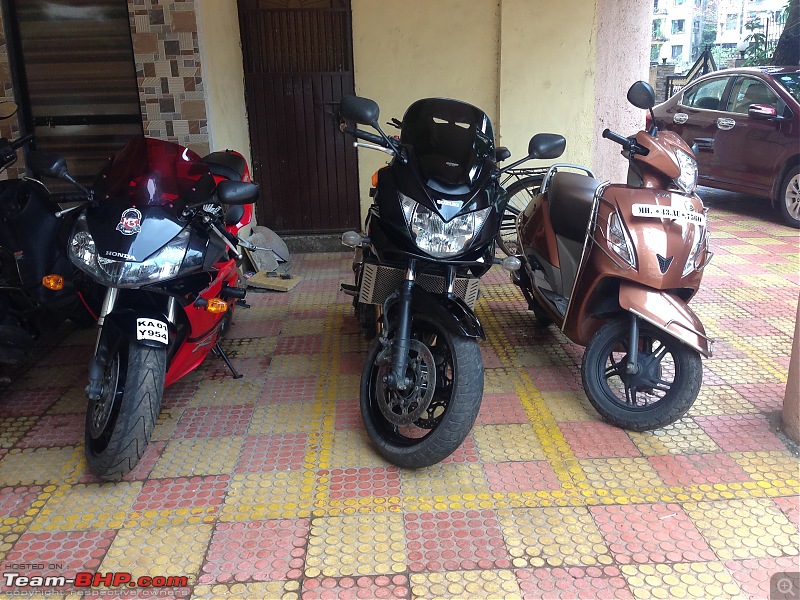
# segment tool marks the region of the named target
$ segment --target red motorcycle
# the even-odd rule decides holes
[[[236,234],[253,219],[252,203],[258,199],[259,187],[251,182],[246,160],[237,152],[215,152],[204,158],[177,144],[146,138],[134,138],[102,170],[91,191],[82,188],[88,199],[69,236],[68,253],[71,262],[107,290],[98,319],[99,330],[95,354],[90,363],[85,438],[85,452],[91,470],[102,479],[120,479],[138,463],[150,438],[159,413],[164,388],[197,368],[211,350],[223,359],[235,378],[239,377],[217,340],[228,327],[237,302],[243,302],[246,290],[240,287],[237,245],[253,248]],[[64,158],[51,154],[44,174],[76,183],[68,173]]]

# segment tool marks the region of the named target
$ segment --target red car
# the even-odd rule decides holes
[[[667,101],[653,108],[658,129],[675,131],[695,150],[699,171],[699,185],[746,193],[770,199],[786,223],[800,229],[800,67],[757,67],[720,70],[698,78]]]

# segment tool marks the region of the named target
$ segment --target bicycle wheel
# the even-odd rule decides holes
[[[500,227],[496,240],[502,251],[508,256],[516,255],[519,251],[516,233],[516,223],[517,215],[523,211],[539,194],[544,175],[533,175],[517,180],[506,188],[508,196],[508,203],[503,214]]]

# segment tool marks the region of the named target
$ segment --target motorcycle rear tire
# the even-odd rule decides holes
[[[435,424],[427,433],[424,437],[414,438],[405,436],[385,418],[377,404],[377,379],[380,368],[375,362],[382,348],[379,338],[373,340],[366,359],[360,387],[360,409],[366,432],[380,454],[390,462],[400,467],[415,469],[433,465],[446,458],[458,448],[469,433],[478,415],[483,394],[484,374],[481,352],[477,340],[454,335],[438,324],[431,320],[415,316],[412,325],[412,336],[423,341],[435,357],[440,357],[449,363],[444,366],[444,370],[452,370],[452,381],[444,412],[436,418]],[[437,389],[433,401],[443,401],[446,390],[440,390],[440,383],[447,378],[438,376],[440,365],[437,364]],[[435,340],[432,345],[423,340],[432,336]]]
[[[608,381],[615,377],[624,383],[625,375],[620,377],[615,369],[621,369],[625,367],[630,326],[627,319],[614,319],[603,325],[586,346],[581,366],[582,382],[589,401],[605,420],[615,426],[634,431],[645,431],[664,427],[680,419],[694,403],[702,383],[702,362],[699,353],[660,329],[646,323],[641,323],[640,336],[641,346],[638,351],[640,364],[645,364],[648,359],[656,356],[663,347],[664,353],[658,363],[658,378],[666,382],[664,371],[669,372],[672,379],[667,391],[658,401],[642,406],[634,405],[625,401],[611,389]],[[612,354],[616,354],[616,366],[609,367],[608,360]],[[668,353],[671,357],[669,367],[664,369],[663,360]],[[644,349],[650,347],[649,352]]]
[[[141,458],[150,439],[160,411],[166,371],[166,349],[149,347],[123,340],[108,360],[104,385],[109,389],[103,394],[106,401],[111,401],[110,413],[102,429],[96,436],[92,435],[92,419],[98,405],[97,401],[89,400],[86,416],[85,439],[85,454],[91,471],[100,478],[107,480],[119,480],[132,470]]]

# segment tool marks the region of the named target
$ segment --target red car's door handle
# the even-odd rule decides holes
[[[725,131],[732,129],[736,124],[735,120],[730,118],[718,118],[716,121],[718,129]]]

